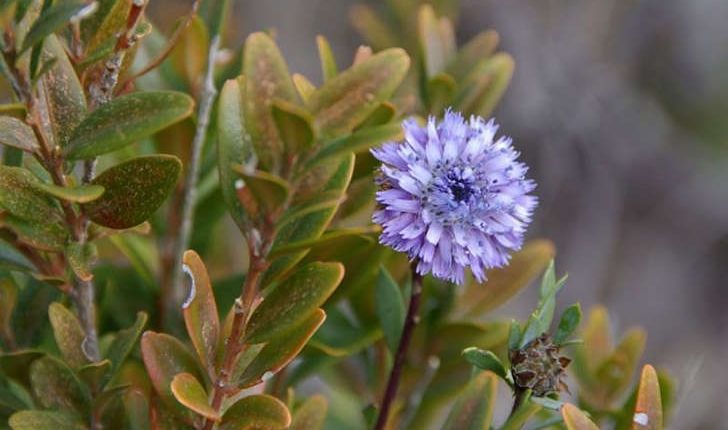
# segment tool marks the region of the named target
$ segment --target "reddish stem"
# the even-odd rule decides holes
[[[412,272],[412,290],[408,310],[399,344],[396,353],[394,362],[389,377],[385,393],[380,408],[378,419],[375,426],[375,430],[383,430],[387,422],[391,406],[396,396],[402,370],[414,329],[418,322],[418,318],[422,288],[422,275],[418,274],[416,270],[416,261],[411,264]]]

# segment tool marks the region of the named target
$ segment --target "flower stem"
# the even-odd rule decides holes
[[[396,395],[406,354],[411,340],[414,329],[418,322],[419,318],[419,311],[422,288],[422,275],[418,274],[416,270],[417,261],[414,261],[411,266],[412,270],[412,288],[408,310],[405,320],[403,329],[396,353],[392,369],[391,369],[384,396],[381,403],[379,415],[375,426],[375,430],[383,430],[387,422],[390,409]]]

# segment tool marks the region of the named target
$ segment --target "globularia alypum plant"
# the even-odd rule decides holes
[[[196,0],[169,35],[162,34],[145,19],[146,0],[0,0],[0,144],[0,427],[18,430],[123,429],[504,429],[661,429],[672,397],[671,379],[647,365],[636,385],[631,385],[645,342],[645,332],[634,328],[614,347],[605,309],[595,308],[574,340],[582,316],[579,304],[566,307],[553,328],[557,293],[567,278],[555,278],[553,245],[547,239],[523,240],[537,202],[534,183],[511,143],[488,118],[508,85],[515,64],[509,54],[496,52],[497,34],[487,30],[458,49],[453,30],[458,2],[391,0],[379,11],[360,5],[352,10],[355,25],[367,41],[342,71],[325,38],[316,39],[322,70],[322,85],[290,72],[271,34],[251,33],[239,49],[222,47],[221,35],[230,6],[226,0]],[[494,320],[487,315],[542,273],[538,305],[526,322]],[[512,393],[512,403],[493,421],[498,385]]]

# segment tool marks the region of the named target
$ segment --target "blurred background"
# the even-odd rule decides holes
[[[537,193],[541,201],[530,236],[551,238],[557,245],[557,270],[571,275],[560,299],[563,305],[579,300],[586,310],[598,302],[608,307],[617,334],[636,324],[648,330],[647,351],[643,360],[667,368],[680,384],[678,403],[669,426],[674,429],[728,429],[723,409],[728,397],[728,381],[724,365],[728,351],[728,318],[726,290],[728,275],[728,34],[728,3],[724,0],[590,0],[579,2],[564,0],[462,0],[457,29],[460,44],[488,27],[501,33],[500,49],[509,53],[517,60],[513,80],[495,114],[503,132],[512,135],[539,186]],[[226,46],[238,48],[250,31],[272,29],[292,71],[304,74],[317,83],[321,81],[314,37],[319,33],[328,37],[342,68],[350,62],[356,49],[363,41],[352,25],[354,0],[289,0],[235,1]],[[188,2],[154,0],[150,7],[151,20],[168,24],[186,10]],[[498,313],[525,318],[535,304],[535,293],[531,288]],[[380,7],[382,2],[368,1],[372,7]]]

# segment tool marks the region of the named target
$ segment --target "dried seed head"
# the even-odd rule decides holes
[[[562,379],[565,373],[565,369],[571,361],[569,358],[559,355],[560,347],[553,344],[551,337],[547,333],[542,335],[520,349],[508,351],[511,364],[511,370],[515,385],[521,389],[531,389],[534,395],[540,397],[561,391],[568,391],[568,387]]]

